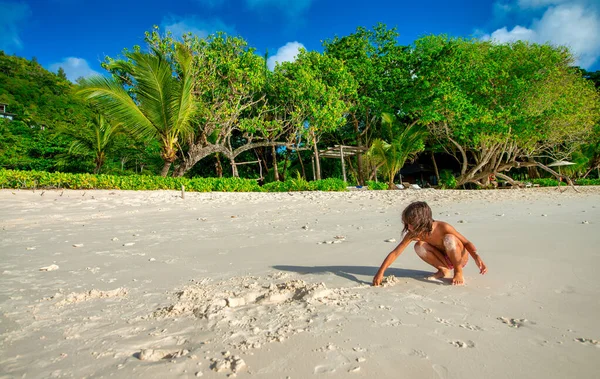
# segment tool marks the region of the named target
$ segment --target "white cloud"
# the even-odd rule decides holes
[[[529,8],[541,8],[549,6],[561,4],[569,2],[573,3],[573,0],[518,0],[518,5],[519,7],[524,9]]]
[[[311,5],[313,0],[245,0],[248,7],[252,9],[259,9],[276,8],[285,13],[289,16],[297,16],[302,13],[306,11]]]
[[[500,43],[514,42],[518,40],[524,40],[529,41],[536,42],[537,36],[536,31],[520,26],[516,26],[510,31],[505,27],[504,27],[495,31],[490,35],[486,35],[481,38],[485,40],[490,39]]]
[[[304,45],[298,42],[288,42],[287,44],[279,48],[275,55],[271,56],[267,59],[267,65],[270,70],[273,70],[275,67],[277,62],[291,62],[295,60],[298,54],[300,49],[305,49]]]
[[[29,6],[25,3],[9,2],[0,2],[0,50],[4,50],[10,52],[14,49],[20,49],[24,46],[19,35],[21,26],[31,13]]]
[[[189,32],[201,38],[205,38],[210,34],[220,31],[230,34],[235,34],[235,29],[218,19],[215,19],[207,21],[198,19],[196,16],[182,17],[170,16],[165,18],[161,24],[162,29],[171,31],[174,37],[180,38],[185,34]]]
[[[510,31],[505,27],[498,29],[489,35],[485,35],[481,39],[491,39],[501,43],[522,40],[538,43],[550,43],[554,45],[561,45],[569,47],[576,58],[575,64],[587,69],[594,64],[600,56],[600,12],[593,7],[578,3],[552,6],[545,10],[541,19],[532,21],[530,27],[516,26]],[[560,0],[538,0],[537,3],[555,3]],[[521,2],[528,1],[533,4],[537,0],[522,0]]]
[[[101,75],[100,73],[90,68],[86,60],[82,58],[72,57],[67,57],[62,62],[54,63],[49,66],[50,71],[57,72],[60,67],[62,67],[69,81],[74,82],[79,78],[82,77],[87,77],[95,75]]]

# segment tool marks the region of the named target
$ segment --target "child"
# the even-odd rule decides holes
[[[412,241],[416,241],[415,250],[419,257],[439,271],[430,277],[435,279],[444,278],[450,270],[454,270],[452,285],[464,285],[463,269],[468,259],[467,251],[473,257],[482,275],[487,272],[487,267],[477,253],[474,245],[447,223],[433,220],[431,208],[424,202],[413,202],[402,212],[403,230],[404,238],[394,250],[386,257],[373,280],[373,286],[380,286],[385,271]]]

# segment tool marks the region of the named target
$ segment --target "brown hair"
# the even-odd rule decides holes
[[[431,233],[433,221],[431,208],[424,202],[417,201],[410,204],[406,207],[402,213],[402,222],[404,223],[403,234],[406,234],[410,237],[420,237],[429,235]],[[413,229],[411,232],[407,226],[411,225]]]

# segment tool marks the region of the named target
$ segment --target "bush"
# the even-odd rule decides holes
[[[309,190],[316,191],[346,191],[347,187],[347,183],[341,179],[333,178],[325,179],[309,182]]]
[[[190,192],[208,192],[212,191],[229,192],[279,192],[315,190],[324,191],[346,191],[346,184],[343,180],[333,178],[311,182],[307,181],[300,177],[284,182],[270,182],[261,188],[254,179],[230,178],[196,178],[168,177],[137,175],[123,176],[61,173],[57,172],[7,170],[1,169],[0,174],[0,186],[7,188],[21,188],[25,189],[36,188],[94,189],[141,190],[180,190],[182,185]]]
[[[439,182],[442,188],[445,189],[452,189],[456,188],[457,184],[456,178],[454,176],[451,170],[442,170],[440,173],[440,178]]]
[[[590,179],[586,178],[584,179],[578,179],[574,182],[578,185],[586,186],[587,185],[600,185],[600,179]]]
[[[368,189],[373,190],[385,190],[388,188],[388,184],[383,182],[367,181],[367,183]]]

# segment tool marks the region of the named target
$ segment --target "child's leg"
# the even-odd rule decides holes
[[[426,262],[436,268],[438,271],[433,275],[429,278],[435,278],[437,279],[445,277],[449,272],[451,268],[445,258],[443,253],[435,247],[425,242],[420,241],[415,243],[415,250],[418,256]]]
[[[468,259],[468,255],[461,241],[455,236],[447,233],[444,237],[443,241],[445,249],[445,252],[454,267],[454,275],[452,283],[454,285],[460,285],[464,284],[463,272],[463,268],[466,264]]]

